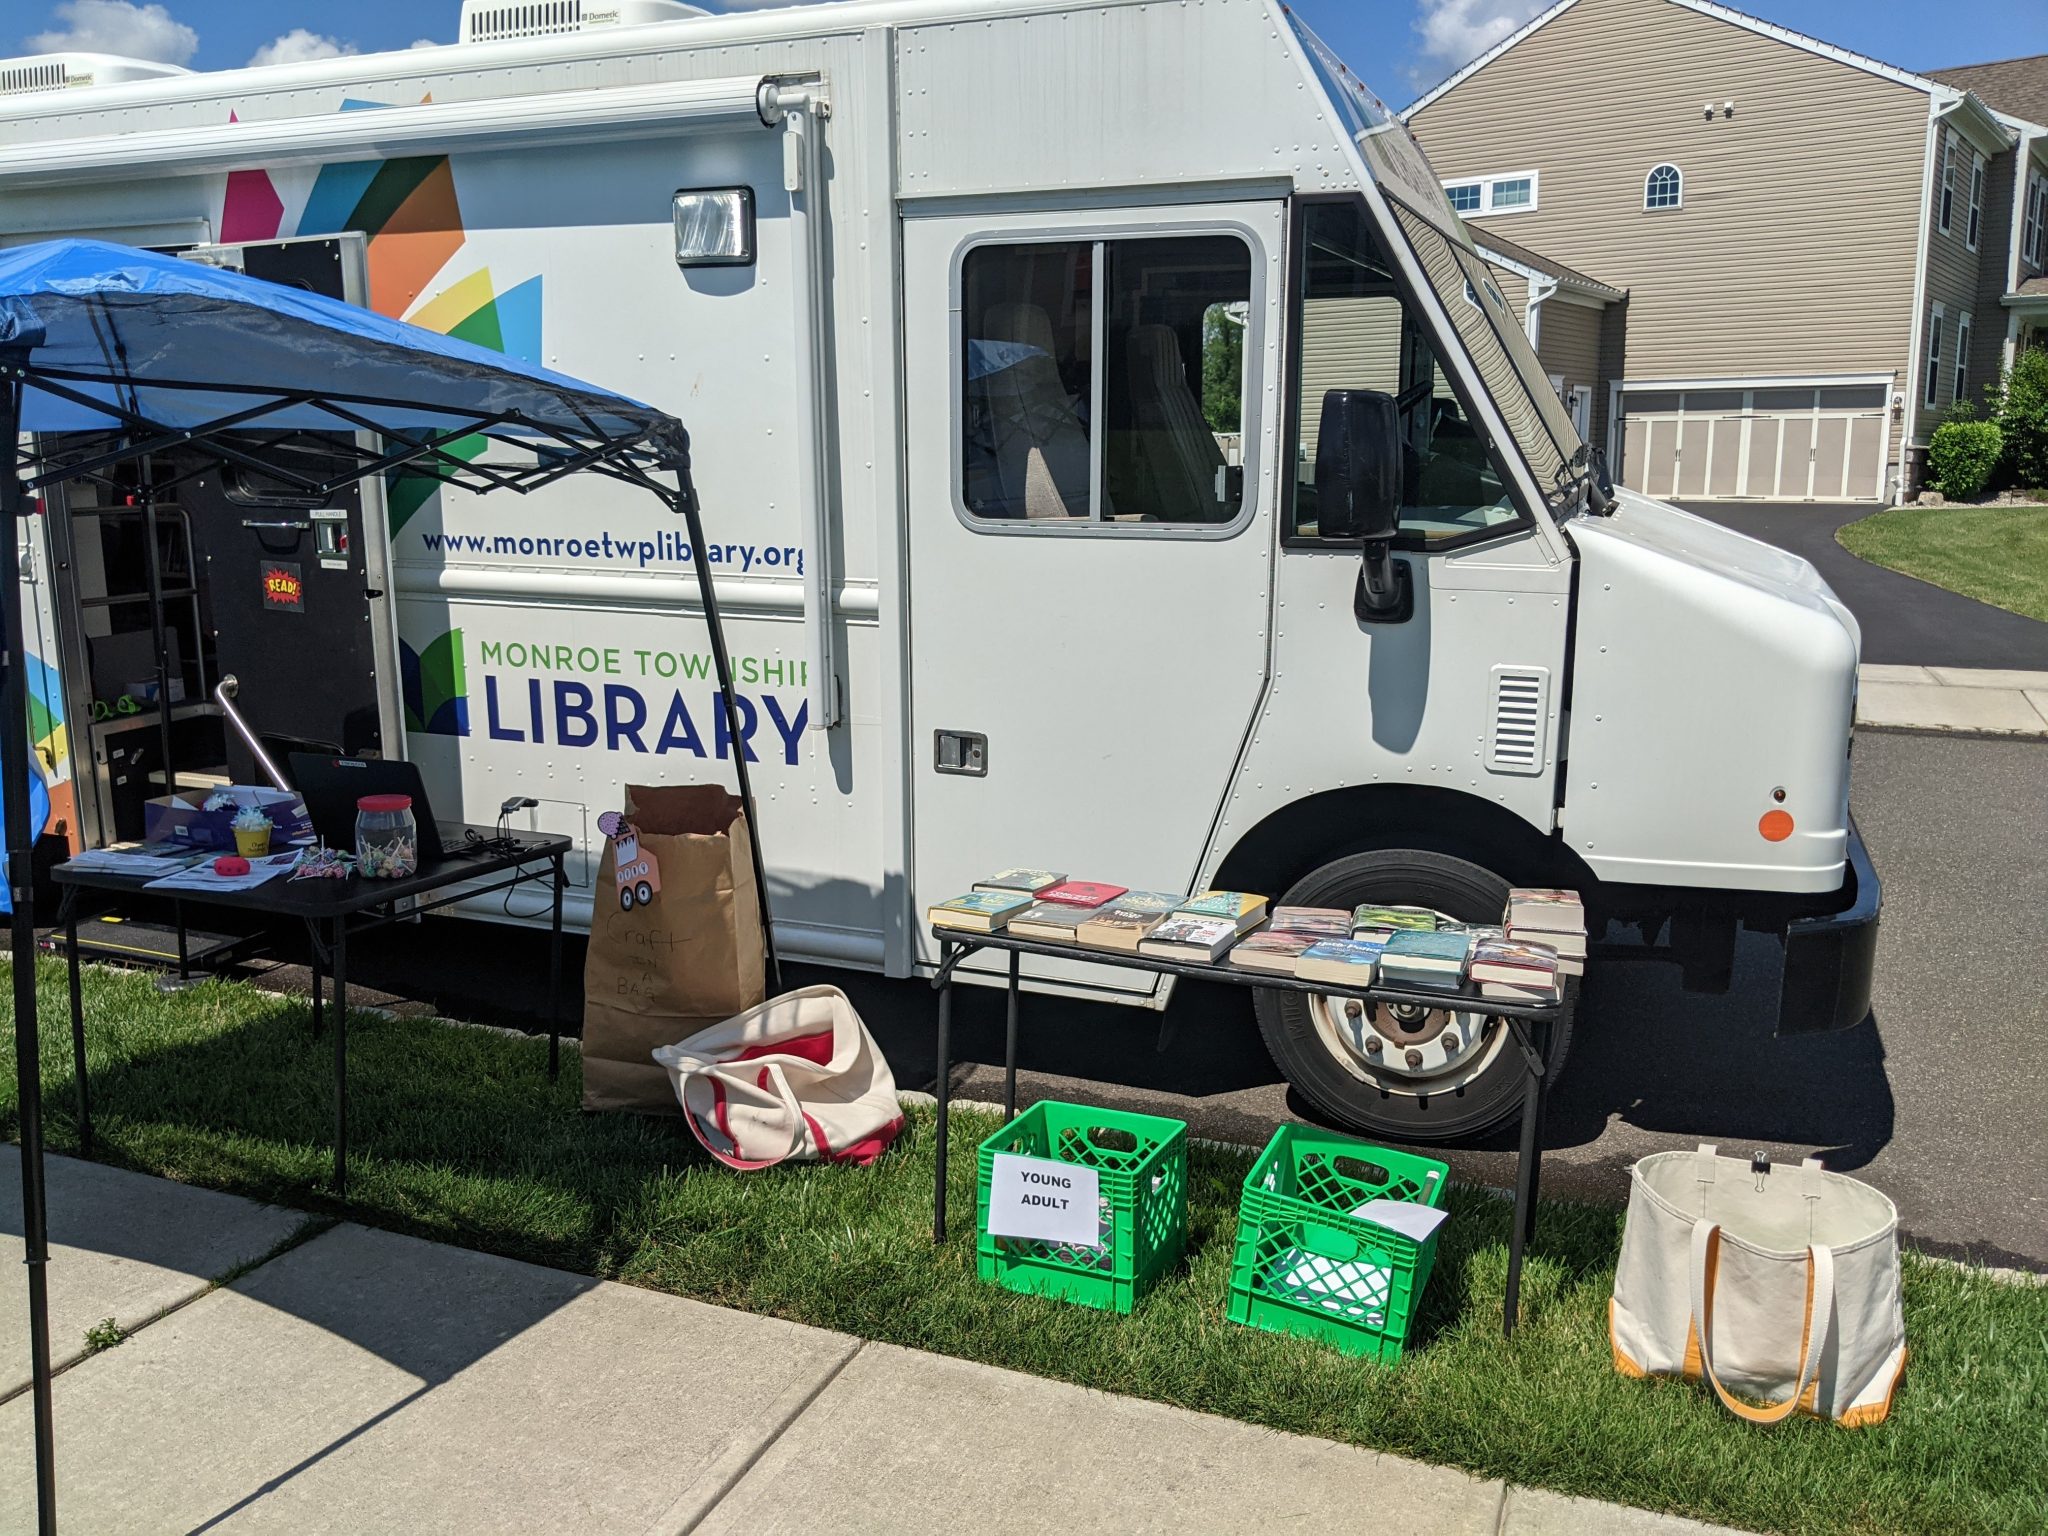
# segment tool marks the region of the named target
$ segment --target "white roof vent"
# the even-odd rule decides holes
[[[712,14],[702,7],[677,0],[464,0],[460,23],[460,42],[487,42],[581,32],[695,18]]]
[[[0,97],[59,91],[184,75],[191,72],[180,67],[151,61],[88,53],[61,53],[0,60]]]

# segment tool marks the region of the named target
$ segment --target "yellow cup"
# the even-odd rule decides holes
[[[244,858],[255,858],[263,856],[269,852],[273,827],[266,825],[259,828],[235,827],[234,832],[237,852]]]

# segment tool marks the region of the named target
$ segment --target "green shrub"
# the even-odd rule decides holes
[[[1929,472],[1934,487],[1948,500],[1967,500],[1979,496],[1999,464],[2006,440],[1998,424],[1992,421],[1950,420],[1938,427],[1932,435],[1929,452]]]
[[[2002,483],[2024,488],[2048,487],[2048,351],[2032,348],[2021,353],[1991,396],[1992,415],[2004,437],[2004,450],[1998,472]]]

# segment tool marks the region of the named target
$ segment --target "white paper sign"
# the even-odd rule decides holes
[[[993,1159],[988,1225],[990,1235],[1092,1247],[1100,1246],[1099,1205],[1099,1178],[1097,1170],[1049,1159],[1000,1152]]]

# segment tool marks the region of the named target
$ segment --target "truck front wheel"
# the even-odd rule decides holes
[[[1351,1132],[1397,1141],[1437,1144],[1474,1138],[1514,1118],[1522,1101],[1523,1073],[1509,1032],[1501,1022],[1476,1013],[1439,1009],[1365,1008],[1354,1001],[1301,992],[1259,990],[1254,1000],[1262,1034],[1275,1063],[1315,1112]],[[1349,908],[1368,902],[1428,906],[1464,923],[1499,923],[1510,887],[1508,880],[1468,861],[1424,850],[1390,849],[1357,853],[1322,866],[1289,888],[1279,905]],[[1552,1067],[1562,1067],[1572,1028],[1567,1019],[1552,1032]]]

